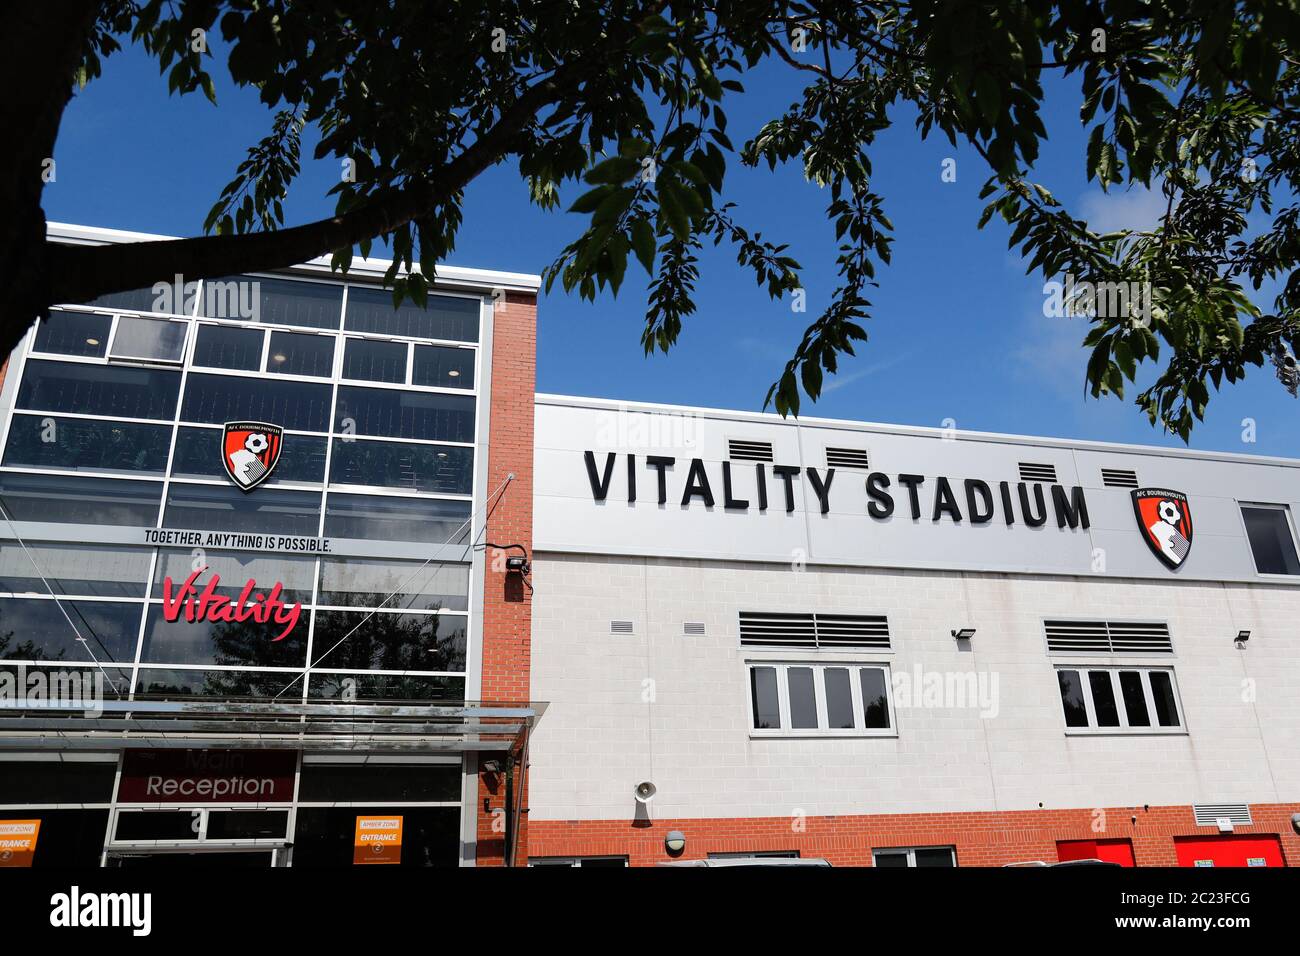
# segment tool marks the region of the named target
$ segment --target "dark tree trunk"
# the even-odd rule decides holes
[[[42,200],[47,161],[51,159],[63,112],[72,95],[75,73],[90,37],[101,5],[93,0],[39,0],[8,5],[0,42],[0,87],[6,91],[0,102],[0,129],[4,129],[5,147],[0,152],[0,288],[0,356],[7,355],[48,302],[51,277]]]

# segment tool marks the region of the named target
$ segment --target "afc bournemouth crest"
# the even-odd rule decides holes
[[[283,429],[279,426],[267,423],[243,421],[224,424],[222,452],[223,464],[230,479],[244,492],[249,492],[270,477],[279,460],[283,442]]]
[[[1189,554],[1193,538],[1192,518],[1187,495],[1161,487],[1132,490],[1133,507],[1141,534],[1153,553],[1172,570],[1180,567]]]

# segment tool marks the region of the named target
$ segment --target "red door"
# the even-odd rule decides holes
[[[1102,840],[1092,840],[1057,841],[1058,858],[1061,862],[1084,859],[1097,859],[1127,867],[1135,867],[1135,860],[1131,842],[1127,839],[1106,839]]]
[[[1273,867],[1283,866],[1280,841],[1277,836],[1234,835],[1226,834],[1214,836],[1177,837],[1174,841],[1179,866],[1186,867],[1202,866],[1233,867],[1260,866]]]

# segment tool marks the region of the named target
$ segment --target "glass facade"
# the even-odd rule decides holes
[[[0,501],[9,520],[40,525],[21,545],[0,517],[0,664],[102,665],[136,695],[279,697],[293,699],[462,699],[473,630],[468,522],[474,510],[479,429],[480,296],[429,295],[427,308],[393,307],[391,292],[363,284],[281,277],[242,276],[188,285],[182,297],[127,293],[53,311],[11,357],[0,457]],[[284,429],[281,457],[266,483],[245,494],[224,473],[223,424],[246,420],[272,423]],[[287,548],[146,546],[143,529],[331,539],[329,554],[299,554]],[[242,613],[211,612],[218,600]]]

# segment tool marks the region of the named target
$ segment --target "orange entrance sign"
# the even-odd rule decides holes
[[[32,867],[41,821],[37,820],[0,820],[0,867]]]
[[[354,865],[371,864],[399,864],[401,860],[401,851],[403,818],[399,816],[357,816],[354,844]]]

